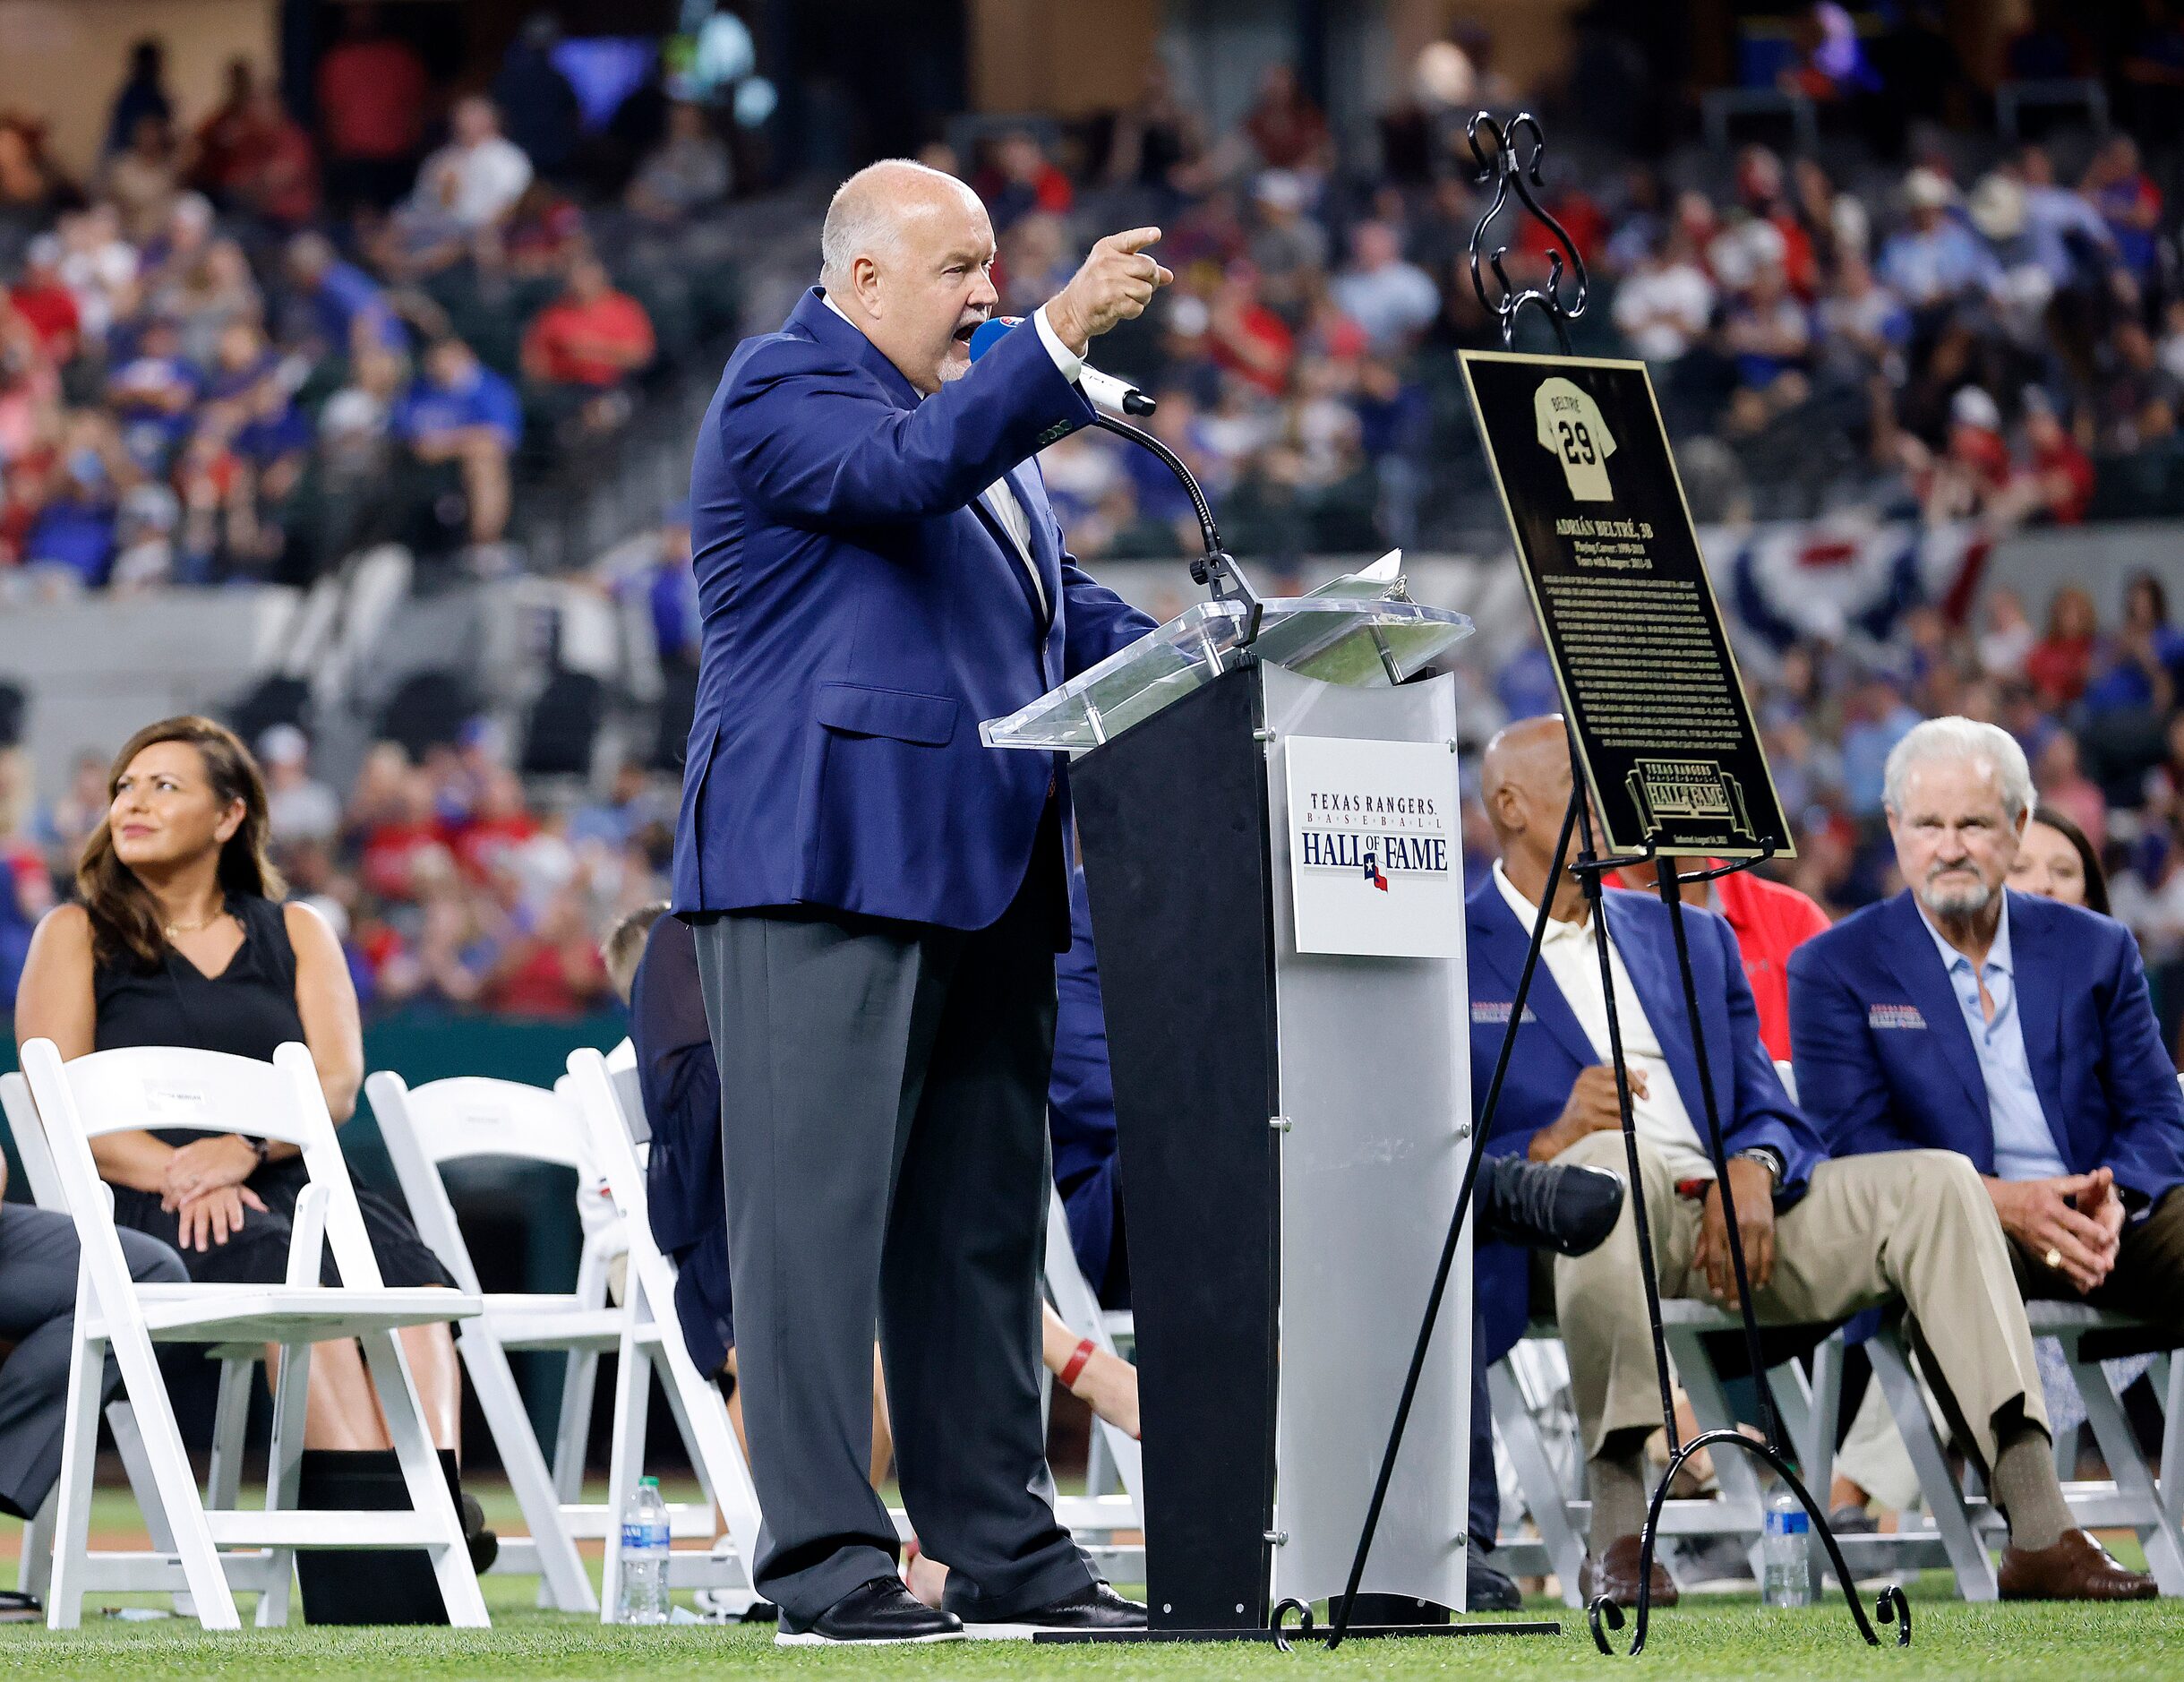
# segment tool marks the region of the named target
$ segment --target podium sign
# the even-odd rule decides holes
[[[1794,855],[1792,837],[1769,771],[1678,478],[1648,373],[1641,362],[1465,351],[1459,358],[1589,786],[1613,851],[1740,858]]]
[[[1287,746],[1290,871],[1298,951],[1375,957],[1456,958],[1462,957],[1463,895],[1456,755],[1446,743],[1297,736]]]

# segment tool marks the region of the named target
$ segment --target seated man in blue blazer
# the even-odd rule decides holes
[[[2184,1106],[2132,933],[2106,916],[2004,887],[2034,799],[2024,751],[2000,727],[1953,717],[1923,723],[1898,742],[1886,766],[1887,811],[1905,891],[1848,918],[1798,951],[1789,965],[1794,1058],[1801,1094],[1838,1155],[1923,1146],[1962,1153],[1977,1169],[2005,1233],[2018,1282],[2027,1296],[2079,1299],[2154,1321],[2167,1349],[2184,1336]]]
[[[1139,313],[1169,275],[1148,252],[1158,228],[1108,236],[1056,295],[972,365],[968,340],[996,308],[990,219],[962,181],[893,159],[861,170],[836,192],[821,228],[819,276],[780,327],[736,348],[699,431],[691,473],[693,557],[702,621],[699,683],[675,844],[673,910],[689,922],[725,1107],[722,1143],[741,1390],[764,1528],[753,1570],[757,1590],[781,1607],[784,1643],[934,1641],[1027,1630],[1140,1627],[1145,1609],[1116,1595],[1052,1514],[1041,1404],[1038,1280],[1049,1200],[1046,1106],[1056,1017],[1055,954],[1067,945],[1068,772],[1058,755],[986,748],[980,722],[1007,715],[1141,636],[1152,622],[1083,574],[1066,551],[1034,456],[1092,416],[1075,379],[1091,339]],[[903,1501],[928,1552],[951,1566],[945,1612],[916,1604],[896,1578],[897,1532],[867,1477],[874,1326],[883,1348]]]
[[[1931,1376],[1952,1399],[2012,1528],[1999,1581],[2009,1598],[2143,1598],[2154,1592],[2152,1579],[2124,1571],[2070,1521],[2055,1477],[2038,1369],[2003,1242],[1976,1176],[1960,1155],[1930,1149],[1831,1161],[1813,1128],[1786,1094],[1760,1038],[1756,1008],[1729,925],[1710,911],[1683,910],[1739,1231],[1760,1319],[1784,1324],[1828,1323],[1900,1299],[1919,1325]],[[1543,1161],[1625,1167],[1597,934],[1576,878],[1548,881],[1554,844],[1571,795],[1571,767],[1562,720],[1548,717],[1511,725],[1483,756],[1482,794],[1503,856],[1467,900],[1474,1068],[1490,1068],[1506,1026],[1537,908],[1546,900],[1550,919],[1487,1149]],[[1734,1301],[1723,1202],[1702,1132],[1706,1123],[1693,1038],[1686,1017],[1666,907],[1644,895],[1606,896],[1615,1007],[1630,1080],[1649,1231],[1662,1294]],[[1632,1218],[1627,1214],[1605,1246],[1552,1262],[1553,1306],[1568,1351],[1593,1508],[1585,1592],[1634,1603],[1646,1499],[1643,1442],[1662,1420]],[[1477,1272],[1491,1360],[1516,1342],[1530,1311],[1527,1261],[1503,1246],[1481,1246]],[[1674,1586],[1656,1563],[1653,1603],[1673,1604]]]

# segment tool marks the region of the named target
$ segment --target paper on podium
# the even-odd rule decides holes
[[[1335,685],[1384,688],[1409,678],[1474,630],[1467,615],[1409,601],[1396,552],[1361,572],[1340,577],[1304,596],[1265,600],[1258,638],[1246,648],[1242,639],[1249,610],[1237,602],[1210,601],[1195,605],[1015,713],[981,724],[981,740],[990,748],[1085,752],[1233,668],[1241,658],[1255,658]]]

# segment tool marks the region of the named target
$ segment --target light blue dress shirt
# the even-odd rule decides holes
[[[2009,1181],[2062,1177],[2068,1171],[2060,1154],[2029,1068],[2015,991],[2007,890],[2002,910],[1986,961],[1976,975],[1971,960],[1953,947],[1928,922],[1926,925],[1945,965],[1980,1065],[1987,1094],[1995,1144],[1995,1174]],[[1995,1008],[1992,1021],[1987,1021],[1979,998],[1982,977]]]

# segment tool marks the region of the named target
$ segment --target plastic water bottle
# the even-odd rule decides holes
[[[1809,1570],[1810,1521],[1804,1508],[1786,1488],[1777,1488],[1768,1499],[1764,1514],[1762,1600],[1769,1608],[1803,1608],[1811,1603],[1811,1581]]]
[[[670,1620],[670,1601],[667,1580],[670,1532],[668,1511],[655,1478],[643,1477],[621,1518],[621,1585],[618,1621],[629,1624],[664,1624]]]

